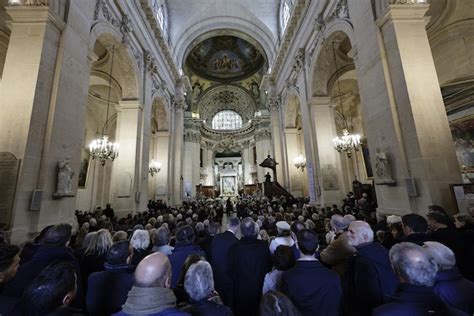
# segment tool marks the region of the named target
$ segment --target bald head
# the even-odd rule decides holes
[[[354,221],[349,225],[348,232],[347,237],[348,235],[348,243],[355,247],[362,244],[366,243],[373,242],[374,234],[371,228],[368,223],[361,221]]]
[[[156,252],[144,258],[138,265],[135,272],[134,277],[135,281],[135,285],[141,287],[160,287],[169,288],[171,283],[171,265],[169,260],[167,256],[160,252]]]

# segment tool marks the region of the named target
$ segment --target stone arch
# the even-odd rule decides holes
[[[166,104],[165,99],[158,97],[154,99],[152,105],[151,116],[152,124],[151,129],[152,133],[160,132],[165,131],[169,131],[170,123],[170,119],[169,110]]]
[[[352,47],[352,39],[347,33],[339,29],[329,34],[320,44],[318,53],[312,64],[310,73],[312,74],[311,80],[312,96],[327,96],[332,86],[339,76],[348,71],[354,70],[355,67],[353,61],[347,54]],[[337,69],[334,61],[333,48],[333,42],[336,46]],[[338,26],[344,25],[343,23]]]
[[[127,100],[139,99],[142,94],[142,86],[139,78],[140,70],[139,66],[137,64],[132,51],[129,46],[121,42],[122,35],[115,28],[105,21],[102,21],[95,24],[91,29],[89,41],[89,51],[94,52],[98,43],[107,48],[107,54],[102,62],[107,64],[111,57],[110,50],[115,45],[114,68],[113,77],[120,86],[122,93],[122,99]]]

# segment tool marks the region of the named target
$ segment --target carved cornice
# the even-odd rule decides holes
[[[176,112],[184,112],[187,108],[187,104],[185,99],[181,98],[182,99],[174,99],[172,105],[173,110]]]
[[[176,82],[180,76],[174,60],[171,53],[171,50],[153,13],[153,9],[151,8],[149,0],[140,0],[140,5],[146,16],[146,18],[155,36],[156,41],[163,55],[167,65],[174,78]]]
[[[255,135],[255,139],[258,143],[258,141],[267,140],[271,140],[271,132],[269,129],[265,128],[266,129],[260,129],[256,131]]]
[[[184,141],[187,142],[196,143],[200,143],[201,139],[201,135],[199,131],[187,129],[184,132]]]
[[[267,101],[267,108],[271,111],[278,111],[280,107],[280,103],[277,97],[275,96],[273,97],[269,97]]]

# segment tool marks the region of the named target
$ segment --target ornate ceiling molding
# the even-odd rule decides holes
[[[224,110],[232,110],[238,113],[242,118],[244,122],[246,122],[252,119],[257,108],[253,97],[242,87],[234,85],[222,85],[209,89],[208,89],[200,99],[197,107],[200,118],[209,122],[210,123],[214,115],[218,112]]]

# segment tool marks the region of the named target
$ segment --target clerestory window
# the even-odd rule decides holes
[[[229,110],[219,111],[213,118],[212,121],[212,128],[218,130],[233,130],[242,128],[242,118],[237,112]]]

